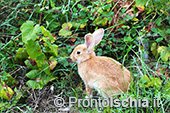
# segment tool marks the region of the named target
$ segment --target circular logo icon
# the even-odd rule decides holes
[[[61,107],[64,106],[65,102],[63,98],[61,97],[56,97],[54,101],[54,105],[57,107]]]

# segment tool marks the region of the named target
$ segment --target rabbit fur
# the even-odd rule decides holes
[[[123,93],[125,93],[128,89],[130,82],[130,71],[123,67],[122,64],[115,60],[111,58],[103,56],[96,56],[94,50],[94,46],[100,43],[103,37],[104,33],[104,29],[102,28],[101,28],[97,30],[92,34],[89,33],[85,35],[85,43],[77,46],[75,48],[71,54],[70,57],[72,60],[72,61],[77,62],[78,66],[78,72],[83,81],[84,81],[86,89],[88,96],[92,96],[91,91],[92,93],[92,89],[96,89],[100,95],[101,93],[101,95],[106,98]]]

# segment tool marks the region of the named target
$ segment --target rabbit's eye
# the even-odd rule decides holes
[[[78,54],[81,54],[81,52],[79,51],[75,52]]]

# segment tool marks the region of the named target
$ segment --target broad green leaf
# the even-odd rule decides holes
[[[38,66],[40,70],[42,70],[48,75],[50,75],[50,67],[48,63],[45,55],[44,54],[43,52],[40,56],[36,57],[37,66]]]
[[[94,24],[99,25],[105,26],[106,25],[108,20],[107,19],[106,17],[105,17],[101,19],[98,17],[93,21]]]
[[[62,36],[66,37],[71,35],[73,33],[70,31],[72,27],[72,24],[70,23],[65,23],[63,24],[62,25],[62,29],[60,29],[59,34],[61,36]]]
[[[26,83],[28,86],[33,88],[34,89],[42,89],[44,85],[45,85],[49,82],[53,80],[57,79],[57,77],[49,76],[45,76],[45,75],[41,77],[36,79],[35,81],[33,80],[26,81],[28,82]]]
[[[124,40],[126,42],[130,42],[134,40],[129,36],[127,38],[125,35]]]
[[[40,70],[44,70],[45,73],[49,75],[50,74],[50,70],[49,65],[47,62],[46,56],[45,55],[41,50],[41,48],[37,40],[35,43],[33,40],[29,40],[29,42],[28,40],[26,44],[25,44],[27,52],[30,58],[35,60],[37,64],[37,66],[38,66]]]
[[[170,57],[170,49],[169,51],[168,47],[164,46],[159,46],[158,49],[158,53],[160,53],[161,57],[162,60],[166,62],[167,62]]]
[[[32,87],[34,89],[42,89],[45,84],[44,85],[39,82],[33,80],[28,80],[30,81],[27,81],[26,85],[27,83],[28,87]]]
[[[153,44],[152,42],[151,49],[151,50],[154,56],[158,56],[157,48],[157,44],[154,42]]]
[[[58,46],[54,44],[51,44],[48,39],[44,38],[43,37],[43,41],[46,42],[44,44],[45,50],[44,51],[49,53],[57,57],[58,55]]]
[[[108,4],[104,6],[104,10],[106,10],[112,7],[112,5],[110,4]]]
[[[162,21],[162,18],[161,17],[157,19],[155,23],[156,23],[157,26],[160,26]]]
[[[62,28],[59,32],[59,35],[62,36],[66,37],[71,35],[72,33],[73,32],[63,29]]]
[[[22,25],[20,29],[22,33],[22,41],[25,42],[31,39],[34,41],[35,40],[39,38],[37,35],[37,33],[38,35],[41,30],[39,25],[34,26],[34,22],[30,21],[27,21],[23,24]]]
[[[163,39],[163,37],[159,38],[157,38],[156,41],[158,43],[162,41]]]
[[[166,32],[168,34],[170,34],[170,29],[167,29]]]
[[[158,90],[161,86],[162,82],[160,78],[156,77],[151,77],[151,82],[150,82],[146,85],[144,86],[147,87],[153,86],[157,87]]]
[[[56,58],[58,55],[58,46],[53,44],[53,45],[50,46],[51,51],[50,51]]]
[[[0,97],[4,98],[5,99],[10,100],[14,93],[12,89],[6,85],[4,81],[0,80]]]
[[[41,29],[44,36],[49,38],[52,43],[55,41],[54,38],[50,32],[43,27],[45,26],[41,26]]]
[[[71,23],[73,28],[79,28],[83,29],[87,24],[88,23],[75,22],[73,22]]]
[[[42,66],[41,68],[38,69],[45,71],[44,72],[48,75],[52,74],[50,72],[50,64],[49,66],[48,62],[45,62]]]
[[[35,79],[40,71],[38,70],[33,70],[29,71],[26,75],[27,77],[31,79]]]
[[[136,22],[140,20],[139,19],[135,17],[136,18],[131,19]]]
[[[44,53],[41,53],[41,55],[37,56],[35,60],[37,62],[37,66],[40,67],[42,67],[43,63],[44,65],[46,61],[46,57]]]
[[[78,4],[77,7],[81,9],[82,8],[84,7],[80,4]]]
[[[4,81],[6,84],[12,86],[10,85],[14,85],[18,83],[17,82],[10,74],[5,72],[3,76],[4,76],[8,79],[4,80]]]
[[[52,62],[48,62],[50,63],[50,69],[52,70],[56,67],[57,61],[55,57],[53,56],[52,56],[48,59]]]
[[[80,28],[82,29],[88,24],[86,23],[82,23],[81,25],[80,23]]]
[[[145,88],[153,86],[151,87],[155,87],[159,89],[161,86],[162,82],[160,78],[154,77],[150,77],[150,80],[147,75],[145,75],[143,76],[142,77],[139,81],[139,86],[141,87],[145,87]]]
[[[166,49],[161,55],[161,59],[166,62],[167,62],[169,58],[170,61],[170,49],[169,51],[167,47],[167,51]]]
[[[145,76],[142,76],[139,82],[139,84],[141,87],[145,85],[150,82],[150,80],[147,75],[143,75]]]
[[[17,51],[15,60],[16,59],[20,59],[20,60],[28,58],[28,55],[26,51],[26,48],[19,48]]]
[[[136,5],[135,3],[136,7],[139,7],[143,9],[146,7],[144,7],[147,2],[147,0],[135,0]]]
[[[66,23],[62,24],[62,29],[69,30],[71,30],[72,26],[72,24],[70,23]]]
[[[154,27],[150,29],[152,30],[152,31],[156,33],[158,32],[157,28]]]
[[[37,69],[37,66],[36,65],[32,65],[30,61],[28,59],[24,61],[24,62],[28,69]]]
[[[35,41],[35,42],[32,40],[28,40],[25,45],[26,46],[26,50],[28,54],[31,59],[36,59],[36,57],[41,55],[42,53],[41,48],[38,41]]]

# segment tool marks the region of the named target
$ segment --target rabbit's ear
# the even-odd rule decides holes
[[[95,45],[99,44],[101,41],[103,37],[104,33],[104,29],[103,28],[99,28],[101,29],[96,30],[92,35],[95,41]]]
[[[92,50],[94,47],[94,42],[92,34],[89,33],[85,35],[85,43],[88,49],[88,50]]]

